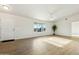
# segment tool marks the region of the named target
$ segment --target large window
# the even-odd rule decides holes
[[[41,23],[34,23],[34,32],[42,32],[46,30],[46,28],[45,24]]]

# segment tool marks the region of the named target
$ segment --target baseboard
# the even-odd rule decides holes
[[[42,36],[38,36],[26,38],[16,38],[15,40],[27,39],[31,39],[41,37],[48,36],[52,36],[50,35],[44,35]]]
[[[20,38],[16,39],[4,40],[0,42],[8,42],[17,40],[26,39],[31,39],[40,37],[49,36],[54,36],[52,35],[46,35],[42,36],[39,36],[26,38]],[[74,36],[70,36],[62,35],[54,35],[57,36],[67,38],[75,38],[76,39],[77,38],[78,40],[79,37]]]
[[[68,38],[70,38],[79,39],[79,37],[77,36],[72,36],[60,35],[55,35],[58,36]]]
[[[47,35],[39,36],[31,37],[26,38],[28,37],[22,38],[18,38],[12,39],[2,40],[1,38],[0,42],[6,42],[18,40],[23,39],[29,39],[41,37],[53,35],[51,34]]]
[[[7,42],[15,41],[15,39],[11,39],[9,40],[5,40],[1,41],[2,43]]]

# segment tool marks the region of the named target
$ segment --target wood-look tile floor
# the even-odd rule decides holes
[[[47,40],[44,38],[48,38],[52,37],[53,40],[53,36],[45,36],[43,37],[34,38],[28,39],[23,39],[10,42],[6,42],[4,43],[0,42],[0,55],[79,55],[79,41],[76,41],[79,39],[75,39],[77,40],[70,38],[66,38],[73,41],[71,41],[71,42],[62,47],[59,47],[55,45],[44,42],[43,40]],[[55,37],[59,39],[61,37],[57,36]],[[62,36],[61,38],[63,38]]]

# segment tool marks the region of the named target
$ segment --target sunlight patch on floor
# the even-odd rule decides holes
[[[57,37],[49,37],[51,38],[47,38],[43,40],[44,42],[54,45],[58,47],[63,47],[68,44],[72,42],[73,41],[68,39]]]

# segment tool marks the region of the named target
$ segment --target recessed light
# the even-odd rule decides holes
[[[6,10],[10,10],[9,9],[8,5],[4,4],[0,4],[0,8],[1,7]]]
[[[9,9],[9,7],[5,5],[2,7],[7,10]]]

